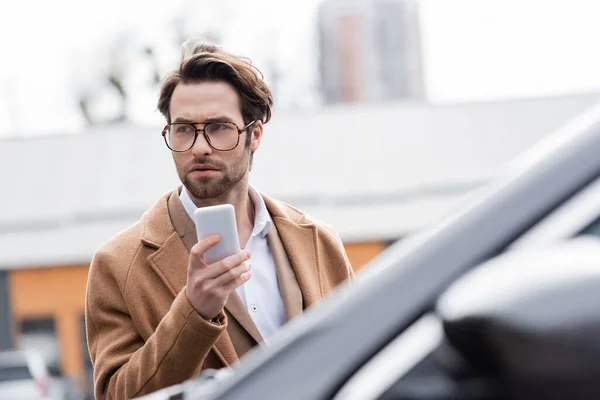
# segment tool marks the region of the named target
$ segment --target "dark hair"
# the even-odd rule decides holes
[[[253,66],[250,60],[246,58],[235,56],[222,50],[216,46],[200,43],[190,45],[186,42],[182,51],[182,57],[179,67],[167,75],[162,85],[158,102],[158,109],[170,124],[171,120],[170,113],[170,103],[173,92],[178,84],[196,83],[206,81],[222,81],[231,85],[236,91],[240,99],[240,106],[244,123],[247,124],[254,120],[261,120],[264,124],[270,120],[273,103],[272,95],[259,70]]]

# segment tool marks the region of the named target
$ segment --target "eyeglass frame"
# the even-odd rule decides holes
[[[217,151],[231,151],[235,149],[239,144],[241,134],[243,133],[255,123],[258,121],[254,120],[242,128],[239,128],[236,123],[229,121],[212,121],[207,123],[205,122],[175,122],[169,123],[163,128],[162,135],[166,145],[171,151],[176,152],[186,152],[193,148],[197,139],[199,131],[203,133],[202,134],[211,148]],[[210,141],[209,137],[205,130],[206,126],[218,123],[226,123],[234,125],[238,132],[237,142],[235,146],[229,149],[224,150],[214,147]],[[185,150],[175,150],[170,147],[167,139],[166,135],[170,126],[175,125],[182,125],[184,124],[191,125],[195,128],[195,134],[194,139],[190,147]],[[199,124],[205,124],[201,129],[197,129],[195,126]]]

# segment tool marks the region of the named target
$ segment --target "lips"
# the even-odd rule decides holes
[[[193,179],[208,178],[212,177],[220,171],[220,169],[213,165],[209,164],[197,164],[190,168],[189,172],[189,176]]]
[[[190,172],[197,171],[216,171],[220,170],[216,167],[212,165],[206,164],[199,164],[201,165],[196,165],[191,168],[190,171]]]

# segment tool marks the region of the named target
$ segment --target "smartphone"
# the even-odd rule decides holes
[[[204,207],[196,209],[194,213],[194,220],[199,241],[213,234],[219,234],[221,238],[220,242],[205,253],[205,260],[209,265],[219,261],[240,251],[238,235],[234,207],[230,204]]]

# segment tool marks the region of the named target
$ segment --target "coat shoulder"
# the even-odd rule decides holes
[[[324,232],[330,236],[336,241],[340,243],[342,242],[340,236],[335,228],[331,225],[325,222],[313,217],[296,207],[284,202],[280,200],[272,199],[279,207],[279,209],[283,210],[287,217],[293,221],[300,224],[314,224],[317,228],[319,230]]]
[[[133,225],[120,232],[103,244],[94,254],[90,267],[90,279],[97,275],[112,275],[121,287],[124,285],[129,268],[138,252],[143,245],[141,240],[142,228],[141,222],[138,222]]]
[[[277,199],[270,198],[270,201],[277,206],[277,211],[282,213],[285,217],[295,222],[299,222],[305,217],[305,213],[299,209],[289,204]]]

